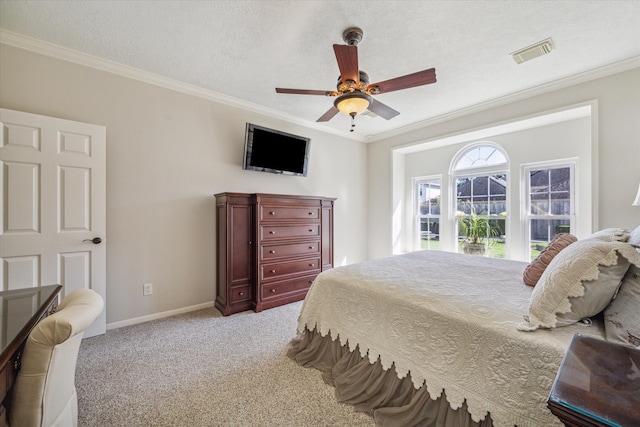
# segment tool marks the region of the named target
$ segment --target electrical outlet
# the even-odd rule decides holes
[[[151,283],[147,283],[143,285],[143,295],[145,296],[152,295],[153,293],[153,284]]]

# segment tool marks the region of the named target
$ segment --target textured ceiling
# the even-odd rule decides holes
[[[23,35],[191,85],[306,125],[365,140],[408,129],[428,120],[622,61],[635,60],[640,56],[640,0],[624,1],[208,1],[0,1],[0,29]],[[331,44],[342,43],[342,30],[352,26],[363,28],[364,37],[358,48],[360,69],[367,72],[372,83],[435,67],[438,80],[435,84],[379,95],[376,99],[399,111],[400,115],[388,121],[378,117],[357,117],[355,134],[349,135],[350,118],[340,114],[326,124],[314,122],[332,106],[333,97],[275,94],[275,87],[334,90],[339,71]],[[550,37],[557,48],[550,54],[519,65],[512,60],[509,53]]]

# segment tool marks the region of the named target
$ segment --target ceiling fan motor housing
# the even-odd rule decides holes
[[[343,82],[342,76],[338,76],[337,83],[337,89],[339,93],[343,93],[348,92],[354,90],[358,90],[362,91],[369,83],[369,77],[367,73],[360,70],[359,73],[359,84],[355,86],[355,82],[351,83],[353,81],[349,80]]]

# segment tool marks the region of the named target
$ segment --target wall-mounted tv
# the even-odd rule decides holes
[[[311,139],[256,125],[247,122],[246,126],[243,169],[299,176],[307,176],[307,168]]]

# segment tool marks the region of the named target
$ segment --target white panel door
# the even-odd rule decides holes
[[[0,184],[2,195],[0,202],[1,229],[0,238],[0,290],[6,290],[55,284],[63,284],[63,296],[78,288],[91,288],[106,298],[106,127],[4,109],[0,109],[0,162],[2,169]],[[85,337],[106,332],[106,309],[86,332]]]

